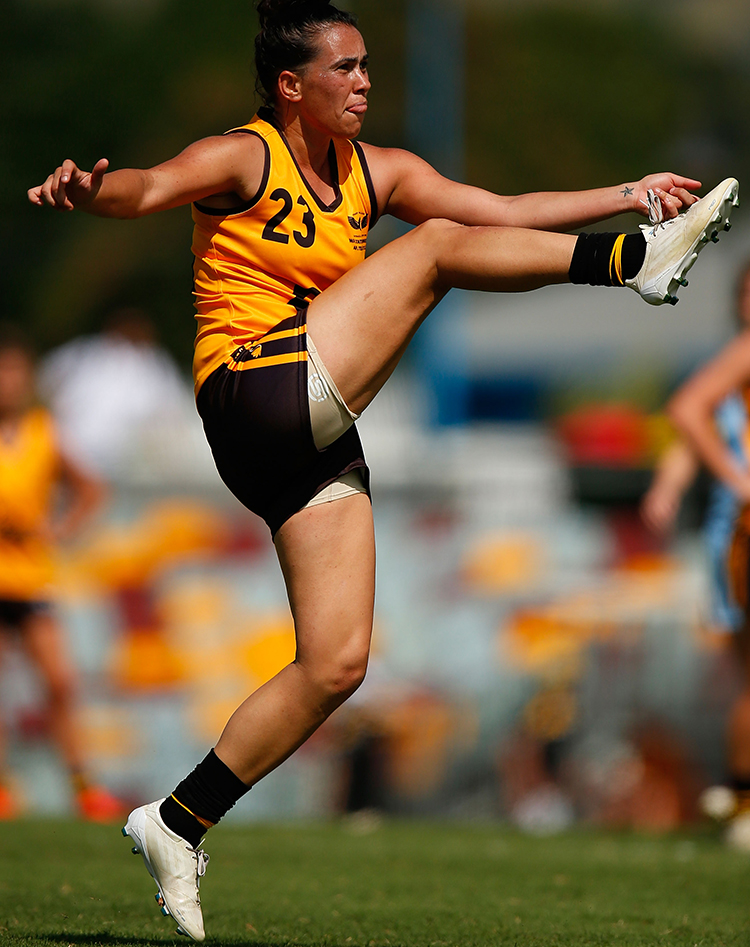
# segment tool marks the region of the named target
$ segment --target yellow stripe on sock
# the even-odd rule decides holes
[[[171,798],[179,805],[199,822],[204,828],[209,829],[215,825],[215,824],[198,816],[191,810],[176,798],[172,792]]]
[[[622,274],[622,249],[624,242],[625,234],[620,234],[617,237],[613,246],[609,263],[609,269],[610,281],[615,285],[623,286],[624,282]],[[614,276],[613,273],[613,262],[614,264]]]

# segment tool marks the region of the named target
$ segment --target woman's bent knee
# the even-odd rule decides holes
[[[324,691],[327,697],[338,704],[347,699],[359,688],[365,678],[367,667],[367,660],[351,664],[347,663],[329,669],[321,682]]]
[[[366,661],[358,665],[343,667],[334,679],[334,692],[336,696],[346,699],[352,695],[361,685],[365,679],[367,667]]]
[[[450,220],[439,218],[434,218],[427,220],[415,227],[412,233],[415,239],[420,239],[431,243],[452,237],[464,229],[463,225]]]
[[[368,653],[346,657],[342,656],[313,666],[306,669],[309,678],[314,687],[319,693],[324,704],[330,704],[337,706],[353,694],[359,687],[365,678],[368,660]]]
[[[434,278],[434,287],[446,291],[452,287],[452,281],[441,278],[444,262],[453,258],[457,242],[462,239],[466,228],[462,225],[452,221],[438,218],[428,220],[417,226],[410,235],[415,242],[412,246],[418,247],[418,252],[427,266],[432,271]]]

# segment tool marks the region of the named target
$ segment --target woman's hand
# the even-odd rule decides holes
[[[109,164],[108,160],[104,158],[98,161],[91,172],[82,171],[72,160],[67,159],[47,179],[44,184],[27,190],[28,197],[31,202],[39,206],[48,205],[60,211],[71,211],[78,207],[90,204],[96,197],[101,187],[102,181]]]
[[[631,195],[627,195],[631,201],[633,210],[647,217],[648,213],[647,193],[650,188],[660,199],[665,220],[676,217],[680,210],[689,207],[700,198],[691,191],[702,186],[700,181],[665,172],[649,175],[632,185],[625,185],[623,189],[632,191]]]
[[[657,534],[668,534],[674,527],[683,497],[697,476],[700,464],[694,451],[684,439],[675,440],[659,460],[653,481],[642,501],[640,509],[641,517],[647,527]]]
[[[648,528],[655,533],[661,535],[669,533],[674,527],[682,497],[674,491],[662,488],[661,489],[652,487],[645,495],[641,503],[640,514],[643,521]]]

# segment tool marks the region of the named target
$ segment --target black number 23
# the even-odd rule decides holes
[[[294,206],[292,197],[288,191],[282,188],[276,188],[270,196],[270,200],[283,202],[281,208],[268,221],[263,229],[262,238],[273,242],[285,244],[289,244],[289,235],[276,230],[290,214]],[[302,224],[305,229],[304,233],[294,230],[293,235],[295,241],[301,248],[311,248],[315,240],[316,229],[314,214],[304,198],[299,196],[296,203],[306,209],[302,217]]]

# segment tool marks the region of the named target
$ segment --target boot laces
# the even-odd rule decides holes
[[[645,200],[641,198],[641,203],[647,208],[649,221],[650,225],[656,229],[665,225],[663,207],[660,199],[653,189],[647,189],[647,196]]]
[[[198,880],[204,876],[206,872],[207,866],[210,860],[210,856],[206,852],[201,849],[187,847],[187,849],[195,859],[196,865],[197,878]]]

